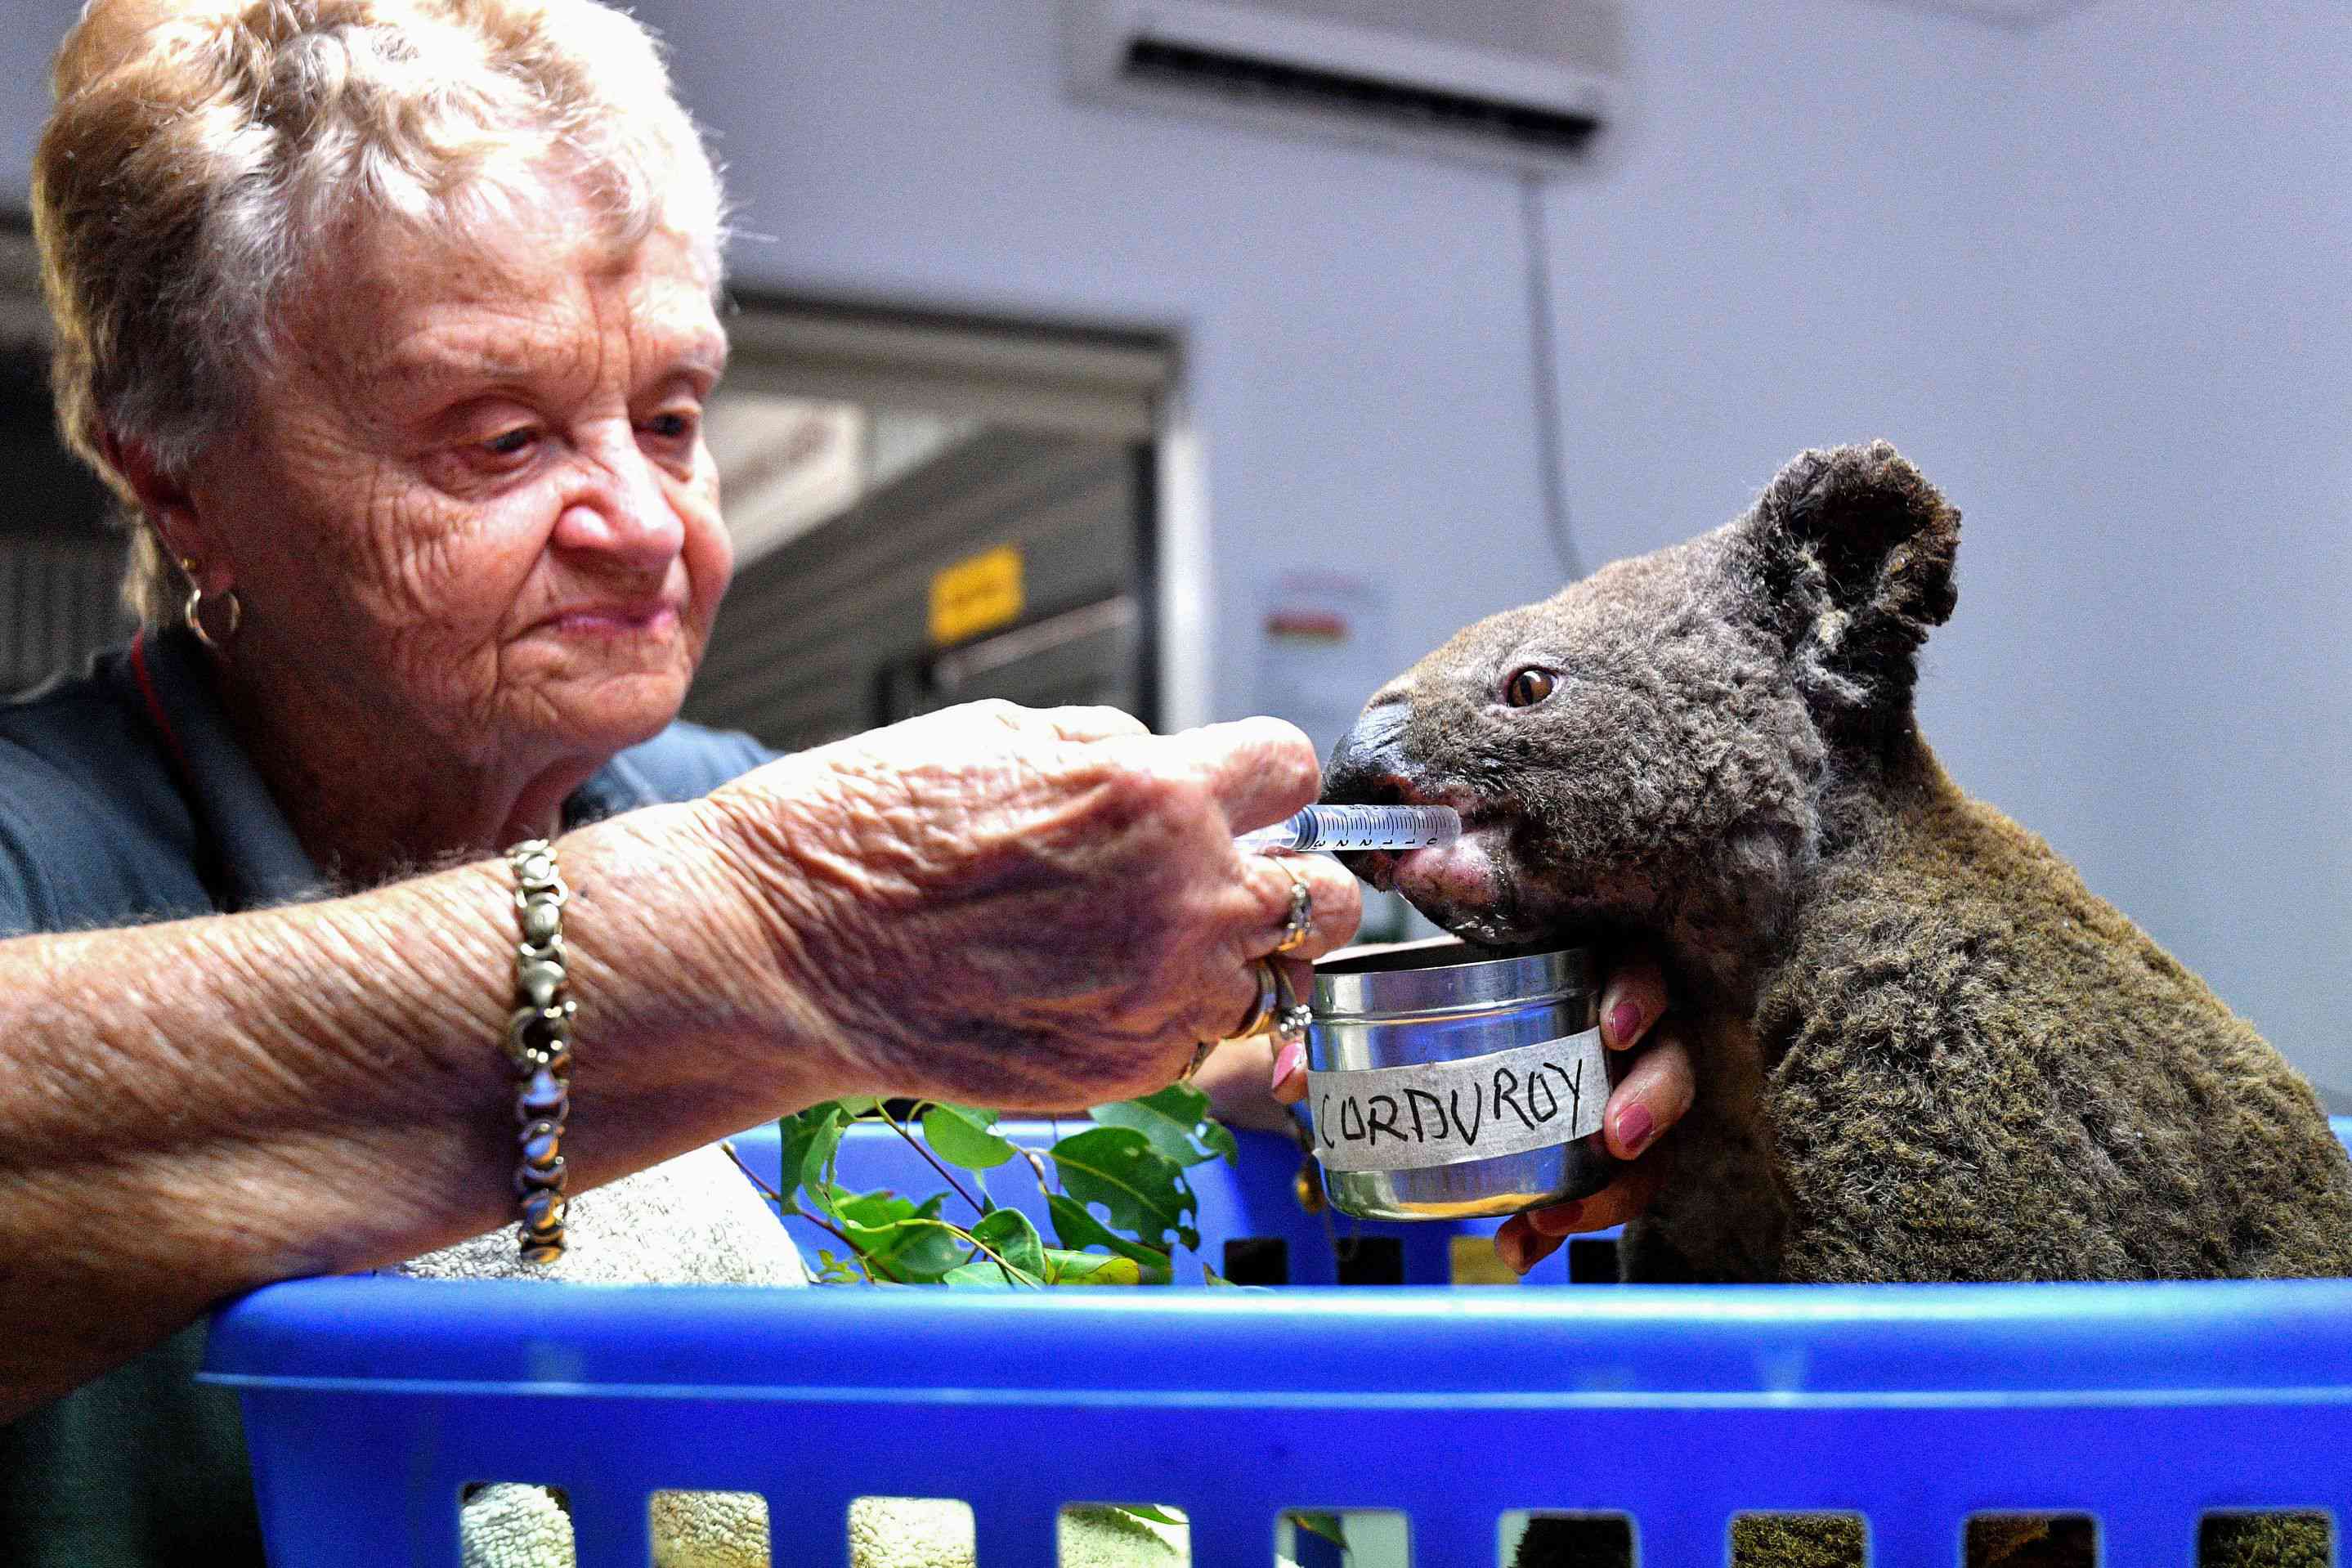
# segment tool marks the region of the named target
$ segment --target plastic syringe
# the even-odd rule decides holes
[[[1274,850],[1341,852],[1408,849],[1448,843],[1461,836],[1461,820],[1454,809],[1440,806],[1385,806],[1314,804],[1302,809],[1283,823],[1236,837],[1235,843],[1244,852]]]

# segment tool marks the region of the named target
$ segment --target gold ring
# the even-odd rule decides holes
[[[1285,857],[1275,855],[1265,857],[1290,879],[1290,906],[1281,938],[1273,951],[1276,953],[1287,953],[1303,944],[1312,933],[1313,906],[1311,890],[1303,876],[1288,863]]]
[[[1266,1029],[1273,1022],[1281,992],[1285,984],[1276,966],[1266,959],[1253,961],[1259,987],[1250,1009],[1238,1027],[1226,1038],[1236,1039],[1248,1038]]]

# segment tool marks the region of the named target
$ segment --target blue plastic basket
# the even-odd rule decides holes
[[[2189,1565],[2206,1511],[2298,1509],[2352,1518],[2352,1280],[2001,1287],[980,1292],[575,1287],[554,1307],[547,1286],[362,1278],[297,1281],[259,1290],[218,1314],[205,1376],[241,1390],[265,1531],[279,1567],[366,1560],[457,1564],[458,1499],[469,1482],[520,1479],[568,1489],[584,1568],[642,1568],[650,1561],[647,1494],[667,1488],[759,1491],[769,1499],[778,1563],[845,1565],[848,1503],[864,1495],[958,1497],[971,1502],[984,1568],[1053,1563],[1057,1510],[1072,1501],[1160,1502],[1188,1510],[1196,1563],[1266,1563],[1282,1510],[1402,1510],[1417,1565],[1493,1564],[1504,1510],[1595,1510],[1632,1515],[1644,1565],[1723,1563],[1730,1517],[1745,1510],[1838,1510],[1865,1517],[1874,1564],[1956,1563],[1966,1519],[1985,1510],[2093,1514],[2105,1563]]]

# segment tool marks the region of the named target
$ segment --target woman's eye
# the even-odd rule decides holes
[[[681,412],[668,412],[657,415],[646,422],[645,428],[647,433],[660,439],[673,441],[687,441],[696,434],[698,426],[695,416]]]
[[[537,438],[537,433],[529,427],[519,427],[493,437],[482,443],[483,449],[493,456],[506,458],[520,456],[526,452]]]
[[[1552,672],[1537,667],[1528,667],[1516,671],[1506,683],[1505,693],[1507,700],[1513,707],[1530,707],[1542,702],[1551,695],[1555,688],[1556,679]]]

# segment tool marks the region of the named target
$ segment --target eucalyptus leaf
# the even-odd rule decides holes
[[[1043,1252],[1044,1278],[1048,1284],[1061,1286],[1137,1286],[1148,1283],[1168,1283],[1170,1277],[1168,1269],[1158,1270],[1156,1278],[1136,1260],[1129,1258],[1048,1247]]]
[[[926,1109],[921,1119],[922,1135],[933,1152],[947,1163],[973,1171],[989,1170],[1013,1159],[1017,1152],[1014,1144],[988,1130],[997,1120],[996,1113],[936,1101]]]
[[[961,1265],[942,1277],[941,1282],[951,1287],[977,1287],[1003,1289],[1041,1287],[1045,1282],[1042,1279],[1016,1268],[1009,1268],[992,1260],[984,1259]]]
[[[1160,1245],[1171,1234],[1187,1247],[1198,1248],[1198,1233],[1188,1221],[1197,1211],[1197,1199],[1185,1181],[1181,1164],[1157,1152],[1144,1133],[1130,1127],[1098,1126],[1059,1142],[1049,1151],[1067,1193],[1082,1204],[1102,1203],[1115,1226],[1128,1230],[1149,1244]]]
[[[1157,1268],[1164,1275],[1171,1266],[1168,1253],[1118,1235],[1093,1215],[1087,1206],[1064,1194],[1050,1194],[1047,1200],[1058,1241],[1065,1249],[1080,1250],[1100,1245],[1111,1252],[1137,1262],[1148,1270]]]
[[[1157,1524],[1181,1527],[1189,1522],[1184,1515],[1154,1505],[1139,1504],[1121,1504],[1113,1506],[1125,1512]]]
[[[1192,1085],[1178,1083],[1143,1098],[1096,1107],[1088,1114],[1100,1125],[1129,1127],[1144,1134],[1156,1151],[1182,1168],[1215,1158],[1220,1150],[1203,1145],[1198,1131],[1207,1113],[1208,1096]]]
[[[796,1179],[814,1193],[830,1179],[833,1164],[850,1118],[838,1103],[830,1103],[812,1110],[821,1112],[811,1130],[797,1165],[784,1167],[785,1180]]]
[[[778,1186],[789,1207],[799,1208],[797,1189],[807,1183],[808,1154],[829,1126],[843,1121],[836,1102],[824,1100],[778,1121],[781,1151]],[[816,1169],[821,1173],[824,1161],[818,1160]]]
[[[970,1231],[940,1219],[946,1192],[917,1201],[890,1189],[852,1191],[836,1176],[844,1138],[852,1121],[882,1113],[883,1102],[870,1096],[823,1102],[779,1121],[786,1207],[820,1215],[850,1247],[848,1257],[820,1249],[820,1278],[894,1285],[940,1283],[961,1286],[1163,1284],[1171,1280],[1171,1240],[1197,1249],[1197,1197],[1183,1176],[1186,1168],[1233,1151],[1232,1136],[1207,1117],[1207,1098],[1188,1085],[1095,1112],[1095,1124],[1050,1149],[1063,1191],[1046,1193],[1057,1247],[1051,1247],[1018,1211],[992,1208],[980,1184],[982,1216]],[[922,1141],[937,1162],[978,1173],[1026,1155],[1046,1187],[1043,1159],[994,1131],[995,1112],[943,1102],[927,1102],[920,1110]]]
[[[779,1118],[777,1124],[780,1142],[782,1181],[788,1183],[795,1180],[800,1163],[814,1135],[815,1127],[825,1118],[829,1102],[823,1102]]]
[[[982,1217],[970,1230],[972,1239],[1013,1267],[1041,1279],[1047,1274],[1043,1241],[1029,1218],[1017,1209],[999,1208]]]
[[[1146,1096],[1126,1102],[1151,1109],[1181,1125],[1190,1128],[1207,1117],[1210,1100],[1206,1092],[1192,1083],[1176,1082]]]
[[[956,1228],[928,1215],[918,1215],[874,1227],[845,1222],[843,1231],[865,1256],[870,1267],[893,1279],[914,1283],[931,1282],[942,1278],[964,1262],[967,1251],[963,1236]]]
[[[872,1228],[883,1227],[916,1215],[916,1205],[886,1188],[859,1194],[828,1184],[822,1190],[829,1212],[845,1224]]]

